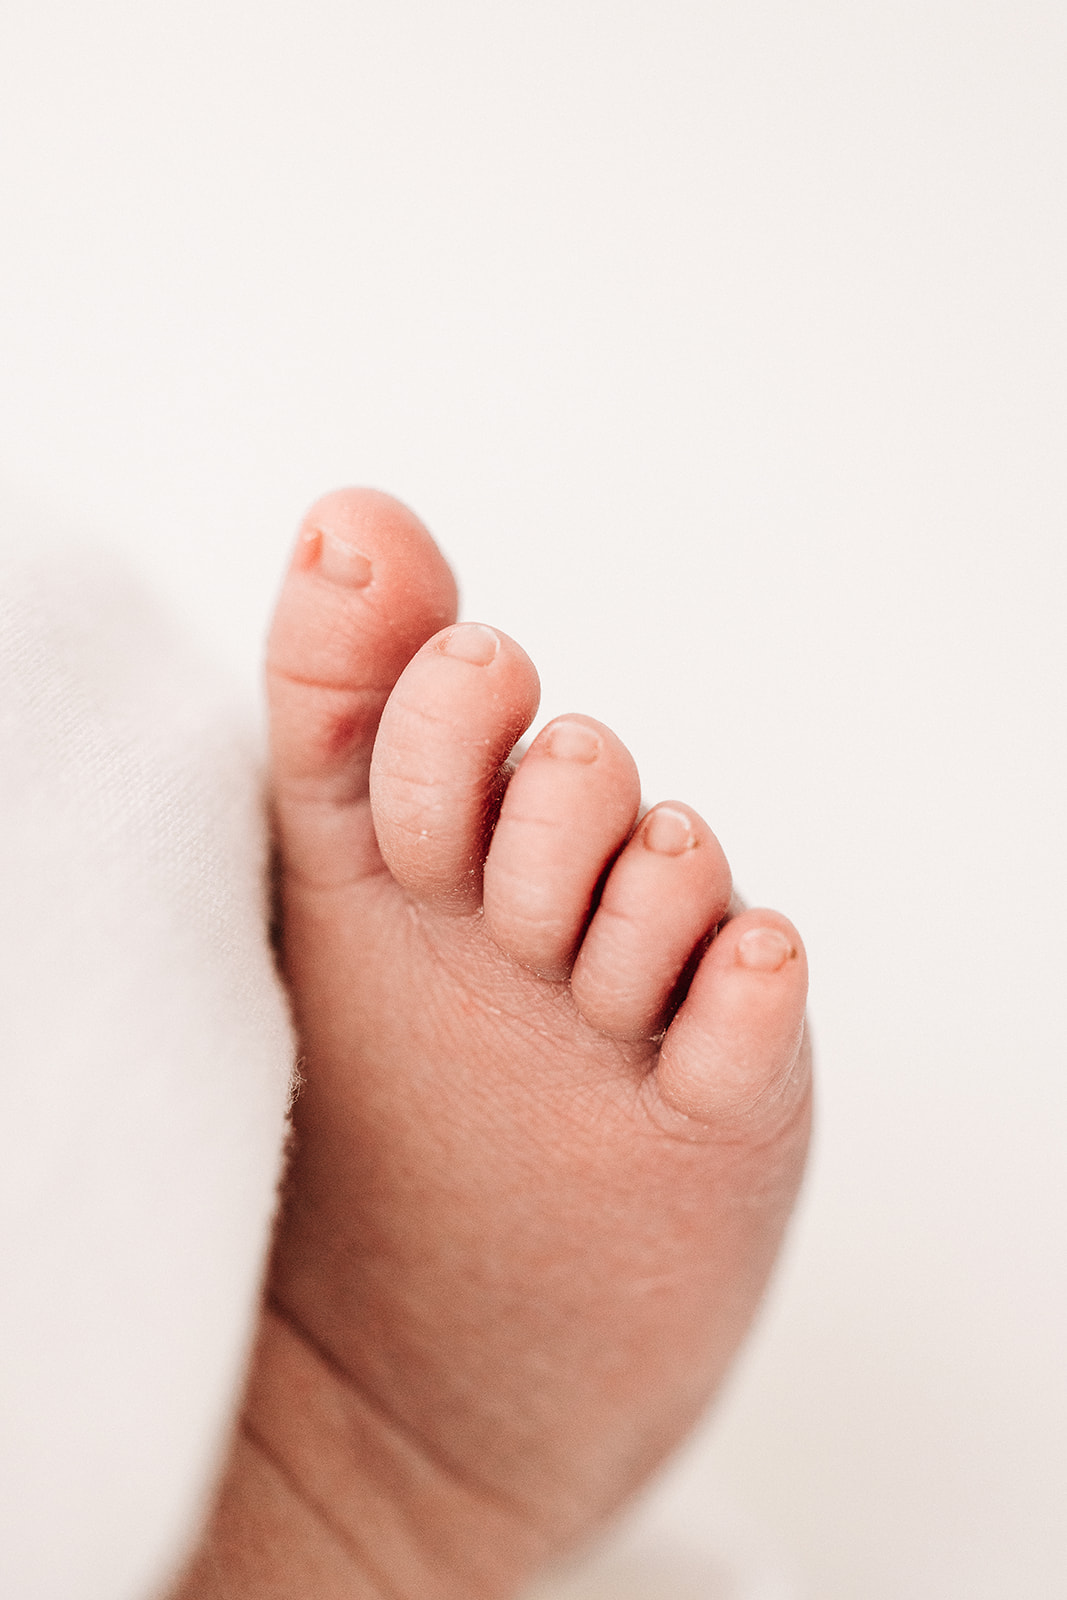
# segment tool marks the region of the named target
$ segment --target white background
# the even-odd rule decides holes
[[[809,938],[822,1086],[818,1143],[804,1202],[766,1316],[690,1469],[711,1471],[817,1600],[1053,1600],[1067,1585],[1064,815],[1067,12],[1051,0],[744,0],[509,0],[143,4],[7,0],[0,8],[0,475],[7,489],[96,541],[125,545],[249,680],[289,539],[305,503],[338,482],[369,481],[402,495],[429,522],[462,576],[467,611],[515,634],[543,668],[545,715],[580,708],[611,721],[639,755],[648,798],[688,797],[718,829],[747,896],[787,909]]]

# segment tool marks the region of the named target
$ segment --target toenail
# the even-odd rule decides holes
[[[757,927],[748,930],[741,938],[738,945],[738,960],[742,965],[754,970],[770,972],[776,971],[785,965],[786,961],[796,956],[796,949],[786,935],[777,929],[768,927]]]
[[[454,627],[444,637],[439,647],[444,654],[472,664],[485,665],[491,662],[497,654],[500,646],[499,636],[491,629],[481,624],[469,623]]]
[[[364,588],[371,582],[373,571],[370,560],[358,549],[324,530],[314,530],[309,539],[317,535],[319,541],[318,568],[322,576],[333,582],[352,588]]]
[[[641,840],[652,851],[670,856],[677,856],[694,847],[697,841],[690,818],[684,812],[668,807],[659,807],[651,812],[646,819]]]
[[[545,733],[541,747],[544,752],[556,758],[588,764],[594,762],[600,750],[600,740],[595,731],[580,723],[567,721],[554,723]]]

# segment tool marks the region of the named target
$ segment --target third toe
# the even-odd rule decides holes
[[[606,868],[631,832],[640,804],[639,777],[631,755],[612,731],[590,717],[569,715],[552,721],[534,741],[511,781],[499,817],[485,871],[484,902],[487,929],[499,945],[519,961],[545,978],[561,980],[567,976]]]

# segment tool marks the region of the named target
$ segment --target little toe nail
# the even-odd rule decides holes
[[[648,814],[641,837],[646,847],[657,853],[672,856],[679,855],[695,846],[696,838],[691,821],[685,813],[669,807],[659,807]]]
[[[544,752],[558,759],[573,761],[589,764],[596,760],[600,747],[600,740],[595,731],[580,723],[567,721],[554,723],[546,732],[542,744]]]
[[[477,665],[487,665],[494,659],[500,648],[500,637],[491,629],[481,624],[469,623],[454,627],[445,636],[440,645],[443,654]]]
[[[364,588],[370,584],[373,572],[370,560],[356,548],[327,532],[316,530],[307,536],[309,543],[317,537],[318,570],[323,577],[340,585],[352,588]]]
[[[739,940],[737,953],[740,964],[753,970],[772,972],[781,969],[788,960],[796,956],[796,949],[786,935],[777,929],[768,927],[756,927],[748,930]]]

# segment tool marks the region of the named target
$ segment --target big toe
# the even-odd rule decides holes
[[[452,573],[427,530],[408,508],[383,492],[347,488],[322,497],[305,516],[272,623],[267,652],[267,682],[270,713],[273,796],[280,847],[285,867],[312,882],[326,886],[349,881],[374,867],[376,851],[368,801],[370,758],[382,710],[397,678],[423,643],[456,616],[457,592]]]

